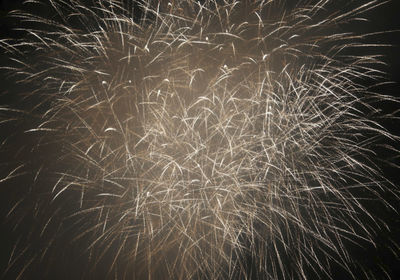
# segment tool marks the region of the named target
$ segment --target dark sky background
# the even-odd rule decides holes
[[[393,96],[400,97],[400,0],[392,0],[394,1],[367,13],[366,17],[371,19],[371,22],[362,24],[360,27],[354,26],[357,31],[369,32],[387,30],[399,30],[399,32],[392,32],[376,36],[377,43],[390,44],[394,46],[383,49],[384,60],[389,65],[383,69],[389,74],[389,78],[396,83],[382,87],[381,91]],[[384,263],[387,268],[389,275],[395,280],[400,278],[400,261],[392,256],[386,241],[390,237],[400,246],[400,220],[398,215],[394,214],[390,214],[387,218],[388,223],[393,229],[392,233],[385,232],[381,234],[378,233],[382,242],[378,246],[378,252],[372,249],[365,251],[355,247],[351,249],[352,253],[359,258],[361,262],[365,262],[370,269],[374,270],[378,262]],[[17,25],[10,19],[6,17],[8,12],[21,6],[21,0],[0,0],[0,39],[5,38],[14,38],[20,36],[21,33],[13,30]],[[2,272],[7,265],[8,259],[14,243],[17,239],[19,233],[13,233],[8,223],[4,222],[0,224],[0,279],[2,279]],[[384,168],[385,175],[399,186],[400,183],[400,171],[386,166]],[[385,126],[396,135],[400,135],[400,121],[384,121]],[[383,104],[383,110],[389,112],[400,108],[400,105],[388,104]],[[333,279],[346,279],[339,269],[334,269]],[[0,202],[3,206],[7,204],[8,197],[4,192],[0,192]],[[6,209],[0,205],[0,220],[4,215]],[[4,90],[6,82],[0,80],[0,92]],[[386,198],[395,202],[397,209],[400,209],[399,202],[390,197]],[[392,143],[399,149],[400,144]],[[398,159],[396,164],[400,164],[400,159]],[[2,158],[0,162],[5,162]],[[375,210],[379,212],[380,208]],[[4,61],[0,61],[0,65]],[[32,275],[31,279],[35,279]]]

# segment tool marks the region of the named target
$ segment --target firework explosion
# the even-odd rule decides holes
[[[374,92],[368,84],[382,83],[384,74],[378,70],[379,56],[374,54],[356,54],[370,46],[364,41],[369,36],[349,33],[342,27],[360,20],[361,14],[383,3],[376,1],[345,1],[342,11],[332,10],[332,0],[303,1],[294,6],[280,0],[260,1],[209,0],[201,1],[44,0],[26,2],[27,7],[34,6],[37,13],[14,12],[24,33],[21,40],[1,40],[0,44],[9,59],[6,69],[13,88],[4,93],[13,105],[0,107],[0,120],[7,137],[1,137],[2,172],[1,185],[14,181],[19,188],[7,214],[14,227],[26,233],[16,241],[5,274],[23,279],[40,266],[42,276],[53,275],[52,266],[74,264],[74,258],[87,260],[85,271],[78,276],[84,279],[290,279],[330,278],[332,262],[338,264],[351,275],[357,264],[353,264],[345,242],[375,244],[376,232],[384,223],[368,209],[366,199],[390,208],[389,203],[380,196],[382,192],[398,190],[381,176],[375,164],[374,145],[383,137],[395,139],[374,118],[381,115],[373,104],[393,99]],[[362,268],[366,278],[372,277],[367,268]],[[75,248],[64,254],[66,247]]]

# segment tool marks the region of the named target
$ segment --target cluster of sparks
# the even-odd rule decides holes
[[[304,2],[290,8],[285,1],[187,0],[178,1],[66,0],[26,1],[53,11],[50,18],[15,11],[15,16],[28,23],[22,40],[0,42],[13,61],[7,69],[22,86],[19,104],[28,104],[28,108],[1,107],[3,123],[22,123],[25,151],[38,155],[21,163],[0,181],[4,184],[25,170],[34,173],[32,184],[41,186],[34,188],[11,209],[10,214],[31,204],[35,215],[43,217],[34,230],[39,238],[49,240],[21,270],[19,277],[37,259],[46,258],[52,248],[62,248],[57,239],[66,220],[73,221],[74,235],[68,238],[72,245],[83,237],[96,264],[106,255],[110,256],[109,273],[119,279],[263,279],[307,279],[307,269],[329,278],[329,263],[337,262],[351,273],[350,259],[343,240],[364,240],[373,243],[373,233],[362,219],[369,216],[372,224],[375,219],[362,204],[362,194],[379,198],[375,193],[385,187],[370,157],[372,144],[381,136],[394,138],[369,117],[378,111],[370,105],[372,101],[389,100],[389,97],[374,93],[362,85],[362,79],[381,81],[382,74],[373,67],[380,63],[378,55],[353,55],[354,51],[367,45],[361,41],[367,36],[340,32],[340,26],[360,19],[360,14],[383,3],[376,1],[351,3],[343,12],[331,11],[332,0]],[[19,257],[15,252],[10,261],[11,268]],[[2,150],[14,144],[3,141]],[[48,237],[53,224],[57,231]]]

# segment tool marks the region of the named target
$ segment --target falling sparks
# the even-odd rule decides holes
[[[0,44],[11,59],[7,71],[22,89],[17,86],[19,99],[14,108],[0,108],[0,122],[18,124],[17,132],[2,144],[1,151],[17,150],[15,164],[0,181],[4,185],[14,178],[35,173],[26,195],[13,206],[11,212],[21,209],[38,219],[25,245],[15,244],[21,255],[37,250],[19,269],[20,277],[36,263],[50,263],[61,248],[85,243],[91,265],[95,271],[99,263],[107,263],[106,274],[117,279],[300,279],[311,279],[307,274],[310,269],[320,277],[330,277],[330,263],[337,263],[351,274],[353,265],[345,245],[346,241],[374,243],[375,230],[364,222],[383,224],[362,202],[372,197],[380,204],[391,207],[378,193],[386,191],[398,192],[379,173],[373,162],[373,144],[383,138],[398,139],[371,117],[380,112],[371,105],[379,101],[396,101],[391,97],[374,92],[361,81],[384,81],[384,74],[376,68],[381,63],[377,55],[354,55],[354,50],[366,48],[366,36],[342,31],[350,22],[359,20],[363,13],[380,5],[379,1],[354,1],[342,11],[331,11],[332,0],[312,1],[289,8],[284,1],[185,0],[166,1],[78,0],[35,1],[53,13],[49,18],[17,11],[11,14],[33,26],[26,29],[22,40],[2,40]],[[18,255],[10,258],[9,272],[18,264]],[[32,245],[38,239],[43,246]]]

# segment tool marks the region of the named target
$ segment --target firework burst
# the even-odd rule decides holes
[[[382,137],[396,139],[375,120],[381,115],[374,105],[378,101],[396,101],[392,98],[374,92],[367,84],[384,82],[384,74],[379,71],[379,55],[356,54],[371,45],[365,43],[368,36],[343,31],[348,24],[360,20],[361,14],[383,3],[376,1],[354,1],[346,4],[341,12],[332,9],[332,0],[300,1],[295,7],[284,1],[185,0],[181,1],[52,0],[48,1],[27,1],[26,6],[34,5],[36,13],[13,12],[21,20],[22,40],[4,40],[0,43],[10,60],[5,68],[15,85],[3,95],[13,95],[11,105],[0,107],[3,131],[14,132],[2,139],[3,185],[23,177],[25,186],[11,206],[8,215],[16,228],[29,227],[15,245],[6,274],[16,273],[18,278],[28,277],[30,270],[48,265],[42,275],[51,274],[51,265],[66,258],[60,251],[72,246],[70,256],[87,260],[86,271],[78,277],[93,278],[99,271],[111,279],[293,279],[309,279],[310,275],[331,277],[330,265],[337,263],[351,274],[355,266],[345,244],[349,241],[374,244],[377,229],[384,224],[367,207],[366,198],[387,207],[391,206],[380,196],[384,191],[398,192],[380,174],[374,160],[374,146]]]

